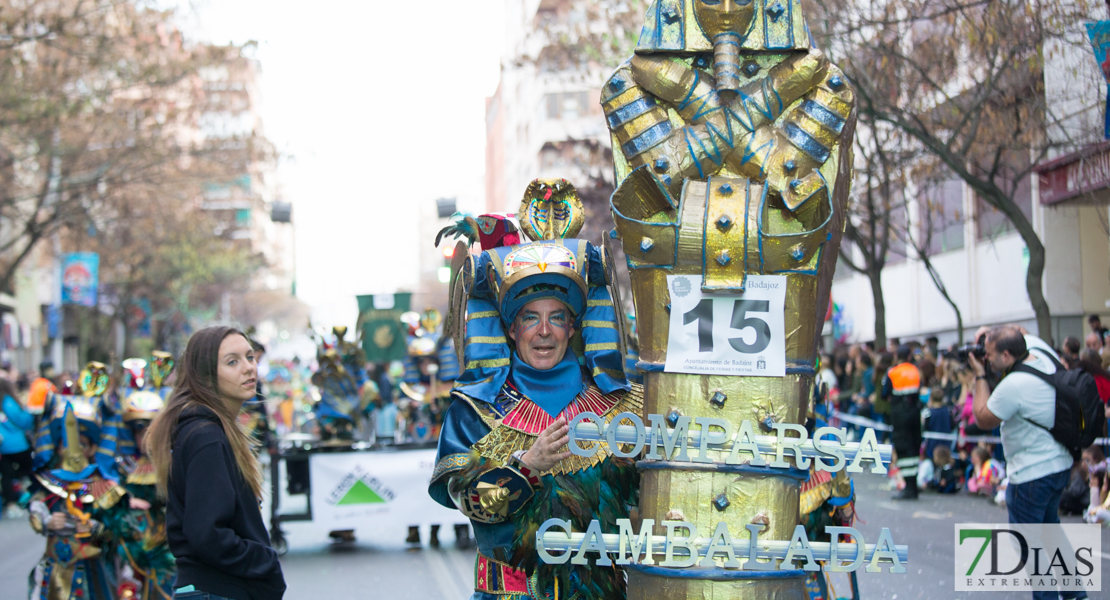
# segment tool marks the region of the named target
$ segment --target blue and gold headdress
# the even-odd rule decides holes
[[[456,388],[473,398],[491,403],[500,392],[510,373],[512,349],[506,332],[523,306],[532,301],[549,298],[559,300],[573,312],[576,332],[570,346],[597,386],[605,393],[630,388],[623,370],[623,323],[618,320],[610,287],[614,285],[611,257],[606,249],[573,237],[579,232],[584,220],[584,210],[573,185],[563,179],[533,181],[527,189],[520,208],[520,230],[533,242],[485,249],[474,256],[462,242],[454,255],[464,257],[453,265],[451,313],[448,328],[454,330],[457,350],[461,351],[462,373],[456,382]]]
[[[104,427],[104,397],[99,395],[66,395],[51,393],[47,400],[43,421],[37,434],[33,464],[35,471],[48,467],[56,455],[61,458],[61,464],[50,472],[54,477],[66,481],[78,481],[86,478],[98,470],[102,476],[113,479],[118,477],[114,467],[115,434]],[[94,464],[89,465],[81,452],[79,436],[84,436],[98,446]]]

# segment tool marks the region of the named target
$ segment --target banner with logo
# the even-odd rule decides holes
[[[1086,524],[962,524],[955,525],[955,591],[991,591],[1008,590],[1012,592],[1045,591],[1086,591],[1093,599],[1101,590],[1102,547],[1101,526]]]
[[[439,524],[448,529],[450,525],[469,522],[460,511],[444,507],[432,500],[428,493],[428,485],[435,465],[436,449],[425,450],[330,453],[313,454],[310,459],[311,503],[314,522],[335,529],[357,528],[361,525],[379,525],[383,524],[403,526]]]
[[[97,253],[89,252],[82,252],[62,254],[62,303],[93,307],[97,305],[99,257]]]
[[[381,363],[404,359],[406,346],[406,334],[405,325],[399,320],[402,314],[410,310],[411,293],[398,293],[357,296],[359,311],[357,330],[362,333],[362,346],[368,361],[374,363]]]

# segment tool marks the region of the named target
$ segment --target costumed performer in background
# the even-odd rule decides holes
[[[452,384],[459,375],[458,360],[451,338],[442,334],[440,327],[443,322],[442,313],[429,307],[420,315],[408,313],[401,318],[413,329],[406,345],[406,355],[403,361],[404,375],[399,385],[403,397],[407,399],[406,416],[409,434],[415,442],[421,443],[438,439],[445,415],[451,403]],[[454,525],[457,546],[464,549],[470,546],[469,525],[464,523]],[[415,547],[420,547],[419,526],[411,525],[405,542]],[[441,547],[438,535],[440,524],[431,524],[429,545],[434,548]],[[417,316],[416,323],[409,323],[412,316]]]
[[[171,599],[176,573],[175,561],[166,541],[165,524],[165,503],[155,494],[156,474],[147,450],[145,434],[152,420],[165,405],[165,399],[173,388],[163,385],[174,366],[172,357],[165,353],[157,353],[151,360],[149,378],[146,373],[147,362],[141,359],[128,359],[123,363],[129,382],[121,390],[119,423],[113,431],[116,443],[115,464],[123,485],[129,496],[126,510],[113,513],[106,523],[117,541],[117,557],[119,564],[119,600],[167,600]]]
[[[440,329],[443,319],[440,311],[428,307],[420,316],[413,312],[402,315],[402,320],[410,326],[410,335],[406,344],[406,355],[403,361],[404,374],[399,386],[404,398],[408,399],[407,421],[409,434],[416,443],[436,440],[443,422],[444,415],[451,402],[451,386],[459,374],[458,361],[451,338],[443,335]]]
[[[28,593],[42,600],[116,600],[116,580],[111,557],[112,535],[103,522],[112,519],[111,513],[122,509],[120,501],[127,492],[116,483],[111,452],[102,452],[101,443],[108,434],[102,430],[105,392],[109,383],[105,365],[90,362],[79,378],[80,395],[49,394],[45,403],[43,421],[37,434],[33,493],[30,505],[30,522],[33,529],[46,537],[46,551],[37,568],[41,568],[41,583],[36,594],[34,586]]]
[[[521,229],[534,242],[502,247],[482,240],[483,253],[475,257],[460,247],[452,289],[452,321],[464,359],[464,371],[458,380],[439,440],[438,456],[429,491],[439,504],[460,509],[473,523],[478,549],[474,600],[491,600],[495,597],[609,599],[625,598],[625,575],[620,567],[541,564],[534,545],[537,527],[550,517],[569,520],[576,531],[585,531],[593,518],[599,520],[603,533],[617,533],[616,519],[627,518],[638,502],[638,473],[632,459],[614,457],[605,445],[592,457],[573,456],[568,449],[568,421],[580,412],[594,412],[607,422],[622,412],[642,413],[641,387],[629,384],[625,377],[622,348],[623,321],[611,295],[612,267],[607,251],[584,240],[571,239],[580,230],[584,216],[575,190],[565,179],[530,183],[520,209]]]
[[[853,527],[855,520],[854,503],[854,484],[845,469],[832,473],[817,470],[811,463],[808,478],[801,484],[799,503],[799,521],[805,528],[809,541],[831,542],[831,537],[824,528],[831,526]],[[806,427],[811,438],[817,429],[828,426],[828,402],[829,390],[826,384],[814,385],[813,399],[807,414]],[[838,596],[829,594],[831,586],[823,566],[820,571],[808,573],[806,577],[806,590],[810,600],[835,600]],[[860,600],[856,572],[850,572],[851,600]],[[843,539],[844,543],[859,543],[853,539]],[[831,441],[837,441],[831,436],[825,436]]]
[[[344,341],[346,327],[338,326],[333,328],[336,341],[333,347],[324,341],[320,342],[317,356],[318,370],[311,376],[311,381],[318,389],[321,397],[314,407],[319,427],[321,441],[327,445],[351,445],[355,440],[355,431],[363,416],[367,415],[371,406],[369,400],[363,398],[362,388],[366,381],[364,356],[356,344]]]

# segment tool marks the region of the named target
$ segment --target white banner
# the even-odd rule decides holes
[[[435,502],[428,494],[428,485],[434,468],[436,449],[381,452],[318,453],[310,456],[311,490],[313,522],[337,529],[352,529],[362,525],[380,525],[384,521],[392,525],[404,526],[438,524],[446,526],[469,521],[457,510],[446,508]]]
[[[784,309],[787,280],[785,276],[747,276],[745,293],[738,295],[706,295],[701,292],[699,276],[668,275],[667,279],[671,302],[667,356],[664,371],[682,373],[785,377]]]

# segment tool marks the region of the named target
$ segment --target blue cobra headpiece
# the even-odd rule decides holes
[[[463,371],[456,383],[456,388],[471,397],[489,402],[496,398],[508,378],[511,367],[511,351],[506,332],[522,307],[535,300],[555,299],[565,304],[574,315],[575,328],[582,338],[579,360],[585,367],[599,389],[606,393],[630,387],[625,376],[619,326],[608,287],[613,282],[611,262],[606,250],[580,239],[554,239],[491,249],[469,258],[462,266],[459,280],[467,297],[465,318],[465,338]]]

